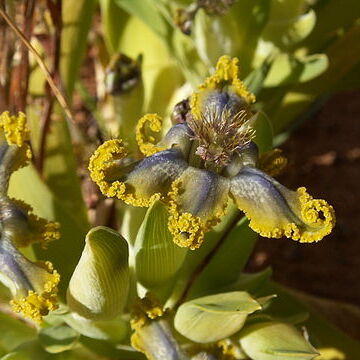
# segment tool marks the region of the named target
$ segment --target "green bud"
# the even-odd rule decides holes
[[[147,288],[152,289],[168,283],[174,276],[181,266],[187,253],[187,249],[177,246],[173,241],[172,236],[168,229],[168,212],[161,202],[157,201],[148,210],[136,238],[135,247],[135,265],[137,278],[140,283]]]
[[[246,292],[236,291],[234,292],[224,293],[198,298],[185,303],[180,306],[175,316],[174,323],[176,330],[184,336],[195,342],[202,343],[214,342],[225,338],[231,336],[242,328],[246,320],[247,316],[257,310],[261,309],[261,305]]]
[[[296,358],[298,360],[311,360],[319,355],[315,348],[309,343],[295,327],[289,324],[277,322],[267,322],[263,323],[259,323],[245,328],[240,336],[240,343],[242,348],[249,357],[254,360],[292,360]]]
[[[105,227],[97,227],[89,231],[86,237],[86,243],[83,252],[70,281],[67,295],[67,299],[70,309],[85,318],[97,320],[104,320],[111,319],[122,312],[127,300],[129,283],[128,248],[127,242],[116,232]]]

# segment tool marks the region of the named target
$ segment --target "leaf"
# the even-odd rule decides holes
[[[163,285],[171,280],[176,274],[183,263],[188,249],[179,247],[173,242],[171,234],[168,229],[168,211],[160,201],[156,201],[149,209],[139,230],[135,243],[135,268],[138,281],[144,286],[149,289]]]
[[[0,334],[1,332],[0,341],[0,346],[6,350],[7,352],[11,351],[24,342],[34,339],[36,336],[36,330],[20,320],[0,312]]]
[[[191,298],[208,294],[225,287],[237,281],[254,247],[257,236],[248,226],[248,222],[246,218],[242,218],[230,232],[226,237],[223,243],[201,274],[197,278],[189,294],[189,298]]]
[[[75,2],[71,0],[62,0],[62,16],[63,26],[61,36],[61,53],[60,66],[61,74],[65,89],[70,100],[71,98],[78,75],[80,66],[84,56],[87,42],[88,34],[92,20],[92,17],[96,7],[96,0],[78,0]]]
[[[156,1],[152,0],[114,0],[117,5],[121,7],[129,13],[137,17],[153,30],[156,34],[160,35],[164,39],[168,38],[171,29],[169,24],[163,16],[156,5]]]
[[[52,353],[59,353],[64,351],[69,350],[74,347],[79,337],[79,333],[70,327],[66,325],[61,325],[59,326],[42,328],[39,333],[39,340],[41,344],[47,352]]]
[[[103,321],[97,321],[89,320],[73,314],[68,314],[64,317],[64,321],[70,326],[78,332],[83,335],[93,339],[104,340],[110,343],[118,343],[124,341],[130,332],[130,324],[120,318],[117,318],[113,320]]]
[[[242,328],[248,315],[262,308],[260,304],[255,300],[246,292],[230,292],[202,297],[187,302],[181,305],[177,311],[175,316],[174,323],[175,328],[184,336],[195,342],[203,343],[214,342],[232,335]]]
[[[356,359],[360,358],[360,342],[355,340],[344,333],[329,322],[315,310],[308,305],[301,301],[289,290],[275,282],[271,282],[268,286],[263,288],[263,294],[276,293],[278,296],[277,300],[272,304],[268,312],[273,316],[280,317],[292,316],[294,313],[307,312],[310,314],[309,319],[306,323],[307,330],[314,342],[314,344],[320,353],[319,360],[335,360],[337,355],[339,359]]]
[[[104,38],[107,46],[108,52],[112,55],[119,51],[119,42],[121,35],[121,33],[129,16],[122,8],[118,6],[114,0],[100,0],[99,2],[101,9],[101,15]]]
[[[123,348],[118,345],[116,347],[108,342],[99,340],[92,339],[84,336],[80,340],[82,344],[94,353],[100,356],[101,359],[105,357],[111,359],[116,359],[137,360],[146,360],[145,355],[128,346]],[[98,357],[95,358],[98,359]]]
[[[316,54],[303,57],[297,57],[293,55],[282,53],[275,58],[268,74],[264,82],[264,87],[274,87],[287,84],[293,84],[306,82],[312,80],[326,71],[329,63],[326,55],[322,54]]]
[[[318,354],[315,349],[294,326],[288,324],[277,322],[263,322],[245,327],[239,335],[241,347],[249,357],[254,360],[290,360],[294,359],[305,360],[310,360],[316,357]]]
[[[256,132],[254,141],[257,145],[260,153],[268,151],[273,148],[273,128],[271,123],[267,115],[262,111],[258,111],[254,116],[254,128]]]
[[[33,166],[28,166],[17,171],[13,174],[10,180],[9,191],[9,195],[15,198],[23,200],[34,208],[34,213],[49,220],[58,221],[61,226],[60,231],[61,235],[61,239],[50,243],[47,250],[42,249],[38,246],[34,246],[34,250],[37,258],[42,259],[50,260],[61,275],[60,288],[60,295],[64,297],[71,276],[80,257],[82,250],[87,229],[76,221],[73,214],[69,213],[60,200],[53,195],[49,189],[40,178]],[[31,185],[31,191],[28,190]]]
[[[230,11],[224,16],[211,17],[207,15],[203,9],[200,9],[196,15],[192,33],[197,51],[202,60],[206,65],[214,68],[218,60],[222,55],[226,54],[230,56],[233,56],[237,54],[240,43],[240,36],[237,30],[237,24]]]
[[[243,1],[238,1],[231,7],[231,13],[235,20],[238,28],[238,33],[240,37],[239,42],[240,46],[237,54],[240,60],[241,76],[245,76],[250,72],[260,34],[261,34],[268,20],[270,11],[271,1],[269,0],[241,0]]]

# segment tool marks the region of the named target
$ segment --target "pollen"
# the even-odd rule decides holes
[[[9,145],[16,145],[21,148],[29,138],[29,131],[26,125],[26,115],[20,111],[17,116],[12,115],[11,116],[7,110],[0,115],[0,126],[4,131],[5,137]]]
[[[58,309],[57,300],[57,293],[58,289],[57,287],[60,280],[60,276],[54,268],[50,262],[46,262],[42,264],[51,275],[49,280],[44,284],[43,290],[40,295],[37,292],[30,290],[25,298],[10,301],[13,311],[21,313],[26,317],[31,319],[40,324],[44,315],[45,317],[49,312]]]
[[[256,99],[254,94],[253,94],[247,89],[245,85],[239,78],[239,67],[237,58],[231,58],[228,56],[222,56],[217,63],[215,73],[206,79],[204,83],[199,86],[199,92],[194,92],[190,99],[190,105],[192,113],[195,117],[201,117],[202,107],[202,95],[209,90],[222,90],[226,85],[234,93],[246,100],[248,104],[254,103]]]
[[[59,233],[60,225],[58,222],[52,222],[38,216],[33,213],[33,208],[21,200],[15,199],[10,199],[13,203],[25,213],[26,213],[27,221],[29,229],[25,236],[14,237],[15,243],[17,247],[25,247],[31,244],[35,243],[39,243],[43,249],[46,249],[49,243],[52,241],[60,239],[60,231]]]
[[[161,194],[156,193],[147,198],[138,196],[133,192],[134,190],[129,188],[126,183],[119,180],[115,180],[109,179],[110,171],[119,167],[119,161],[120,161],[127,156],[127,152],[123,145],[122,141],[118,139],[114,139],[105,142],[105,143],[98,147],[90,159],[89,166],[90,175],[93,181],[96,182],[103,194],[108,197],[115,197],[125,202],[126,204],[138,207],[149,207],[152,203],[161,198]]]
[[[263,171],[269,175],[273,177],[275,177],[281,175],[284,171],[287,166],[288,162],[287,158],[282,154],[282,150],[277,148],[261,154],[260,156],[259,163],[258,167]]]
[[[187,212],[181,213],[180,214],[179,205],[176,200],[180,190],[181,184],[181,180],[175,180],[172,184],[171,190],[168,194],[169,202],[169,206],[168,210],[170,215],[168,221],[168,229],[173,236],[173,240],[178,246],[190,248],[192,250],[200,247],[204,239],[205,226],[199,217]]]
[[[255,131],[252,127],[247,110],[241,110],[237,113],[233,114],[231,109],[227,108],[219,110],[215,107],[211,107],[206,111],[201,113],[200,118],[191,117],[188,121],[188,125],[194,133],[194,140],[198,140],[199,144],[196,153],[205,161],[212,162],[221,167],[228,165],[235,151],[248,144],[255,136]]]
[[[160,151],[164,150],[166,148],[155,145],[155,140],[154,136],[150,135],[146,135],[146,126],[147,124],[151,131],[156,132],[160,132],[162,127],[162,119],[156,114],[147,114],[140,119],[136,127],[136,140],[138,144],[140,151],[146,156],[150,156]]]

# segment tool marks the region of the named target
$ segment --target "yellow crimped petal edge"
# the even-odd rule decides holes
[[[209,90],[221,89],[226,85],[230,86],[232,91],[246,100],[249,104],[254,103],[256,99],[254,94],[253,94],[248,90],[243,82],[238,78],[239,71],[238,58],[231,58],[225,55],[220,57],[217,63],[215,73],[206,79],[204,83],[199,86],[199,92],[194,92],[190,98],[190,105],[192,113],[196,118],[201,118],[201,100],[203,93]]]
[[[276,227],[269,231],[264,229],[264,224],[251,218],[248,213],[244,211],[245,215],[250,219],[250,227],[262,236],[272,238],[279,238],[283,236],[304,243],[316,242],[322,240],[326,235],[330,234],[335,224],[335,213],[333,207],[324,200],[314,199],[306,191],[306,187],[302,187],[297,190],[297,192],[300,210],[299,216],[300,220],[304,222],[304,226],[300,226],[294,223],[287,223],[281,228]]]
[[[57,293],[58,289],[57,286],[60,280],[60,276],[56,270],[54,270],[52,263],[47,261],[47,262],[40,264],[51,274],[51,278],[44,284],[43,292],[39,294],[33,291],[29,291],[27,297],[10,301],[13,311],[21,313],[25,316],[33,320],[38,323],[42,323],[42,317],[46,315],[51,311],[58,309],[57,300]]]
[[[156,141],[154,137],[150,135],[146,135],[146,125],[148,125],[151,131],[156,132],[160,132],[162,127],[162,121],[161,117],[156,114],[146,114],[139,120],[136,129],[136,140],[140,150],[145,156],[150,156],[160,151],[165,150],[165,147],[158,146],[153,143]]]
[[[172,183],[170,192],[167,194],[168,212],[169,210],[168,228],[173,237],[173,241],[180,247],[186,247],[192,250],[200,247],[203,242],[205,233],[211,230],[213,226],[214,226],[220,222],[226,211],[227,202],[222,209],[216,212],[212,218],[205,221],[198,216],[196,216],[188,212],[180,213],[180,205],[177,200],[182,184],[181,179],[177,179]],[[183,234],[186,233],[186,236]]]
[[[10,201],[14,203],[24,211],[27,215],[27,219],[30,229],[26,236],[20,238],[16,238],[15,245],[18,247],[25,247],[33,243],[40,243],[42,248],[46,249],[49,243],[49,242],[60,239],[60,231],[59,233],[60,225],[58,222],[52,222],[38,216],[33,213],[33,208],[21,200],[15,199],[10,199]]]
[[[106,141],[106,142],[98,147],[98,148],[90,158],[89,167],[90,175],[93,181],[97,184],[104,195],[108,197],[116,197],[129,205],[141,207],[148,207],[155,201],[160,199],[161,194],[157,193],[153,194],[149,199],[135,196],[127,187],[125,183],[117,180],[112,182],[106,181],[106,171],[117,165],[113,163],[117,160],[121,160],[127,156],[127,152],[121,140],[117,139]]]
[[[29,131],[26,125],[26,115],[20,111],[17,116],[11,115],[7,110],[0,115],[0,126],[4,131],[5,136],[7,141],[9,145],[16,145],[19,147],[23,146],[25,141],[29,140]]]

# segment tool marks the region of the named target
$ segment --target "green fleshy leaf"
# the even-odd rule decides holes
[[[146,360],[146,356],[141,353],[133,348],[129,346],[122,346],[116,345],[116,347],[108,342],[94,339],[83,336],[80,340],[83,345],[94,353],[100,356],[100,358],[105,357],[111,359],[115,359],[138,360]]]
[[[254,141],[257,145],[260,153],[268,151],[273,148],[273,128],[271,123],[267,115],[262,111],[258,111],[254,116],[254,128],[256,132]]]
[[[0,358],[0,360],[87,360],[94,359],[93,354],[91,354],[85,349],[79,348],[69,351],[62,352],[61,354],[52,354],[44,350],[38,341],[32,341],[23,344],[15,350],[8,354]]]
[[[325,72],[329,64],[327,56],[323,54],[316,54],[303,57],[296,57],[289,54],[281,53],[274,60],[264,83],[264,87],[274,87],[287,84],[300,83],[309,81],[315,78]]]
[[[237,55],[240,61],[241,77],[245,76],[250,72],[252,63],[255,55],[255,51],[259,41],[259,37],[267,23],[270,11],[271,4],[271,0],[241,0],[243,1],[238,1],[231,7],[231,12],[237,24],[238,29],[238,33],[240,37],[239,41],[240,47]]]
[[[104,37],[107,46],[108,52],[112,55],[119,51],[119,42],[121,35],[121,33],[129,16],[122,8],[118,6],[114,0],[100,0],[99,2],[101,9],[101,14]]]
[[[262,308],[260,304],[255,300],[246,292],[230,292],[202,297],[187,302],[181,305],[177,311],[175,316],[174,323],[175,328],[184,336],[196,342],[203,343],[213,342],[231,336],[242,328],[248,315]]]
[[[330,323],[317,311],[313,309],[308,305],[296,298],[296,295],[289,290],[274,282],[270,282],[268,286],[263,287],[263,294],[276,293],[278,296],[277,300],[273,302],[271,306],[267,312],[273,317],[283,318],[292,316],[297,313],[306,312],[310,314],[309,319],[306,323],[306,327],[312,341],[320,353],[319,360],[332,360],[337,358],[344,359],[356,359],[360,358],[360,342],[355,340],[340,330]]]
[[[221,56],[225,54],[232,56],[236,55],[238,53],[238,49],[240,45],[240,36],[237,30],[237,26],[236,21],[233,17],[231,12],[223,16],[217,17],[211,17],[206,14],[204,10],[200,9],[196,15],[192,33],[193,35],[196,48],[201,58],[207,66],[215,67],[216,63]]]
[[[34,339],[36,336],[36,330],[30,327],[23,322],[19,320],[0,312],[0,334],[1,332],[0,341],[0,346],[8,352],[14,349],[24,342]]]
[[[54,196],[49,189],[40,178],[34,167],[29,166],[19,170],[12,175],[9,188],[9,196],[23,200],[34,208],[34,213],[49,220],[58,221],[61,226],[60,231],[61,235],[61,239],[50,243],[48,249],[44,250],[39,246],[34,246],[34,251],[38,259],[51,261],[62,277],[59,285],[60,295],[64,298],[68,283],[82,252],[83,244],[87,229],[75,220],[74,214],[69,213],[67,209],[62,205],[62,201]],[[28,190],[31,185],[31,191]]]
[[[203,271],[196,280],[189,294],[189,298],[193,298],[196,296],[202,296],[206,294],[213,293],[230,285],[237,281],[242,271],[255,244],[258,235],[248,227],[248,221],[246,218],[242,218],[226,237],[222,245]]]
[[[120,318],[108,321],[95,321],[86,319],[81,317],[74,314],[69,314],[64,317],[64,321],[70,326],[82,335],[93,339],[102,340],[106,341],[110,343],[120,343],[126,339],[130,332],[130,324]]]
[[[67,302],[71,310],[83,317],[95,320],[109,320],[114,318],[122,312],[127,301],[129,286],[128,244],[124,238],[118,233],[111,229],[104,227],[97,227],[90,230],[86,237],[86,243],[80,259],[71,278],[67,294]]]
[[[63,0],[62,5],[62,18],[63,24],[61,38],[61,53],[60,66],[61,74],[66,92],[70,100],[74,89],[74,86],[78,76],[80,66],[85,54],[88,34],[96,6],[96,0],[78,0],[75,2],[71,0]]]
[[[132,15],[136,16],[148,26],[157,34],[163,38],[168,38],[169,34],[171,30],[170,25],[166,20],[156,5],[156,1],[152,0],[114,0],[117,5],[121,7]]]
[[[179,247],[173,242],[171,234],[168,229],[168,211],[160,201],[157,201],[149,208],[138,233],[135,244],[135,266],[137,278],[140,283],[147,288],[152,289],[168,283],[176,274],[183,263],[188,249]]]
[[[39,340],[41,344],[47,352],[52,353],[60,353],[69,350],[73,348],[77,342],[80,334],[70,327],[65,325],[61,325],[54,327],[47,327],[40,330],[39,335]]]
[[[270,59],[266,60],[266,58],[261,65],[248,74],[248,76],[244,79],[244,83],[251,92],[256,95],[260,92],[263,87],[264,83],[265,80],[271,67],[271,63]]]
[[[310,360],[316,357],[319,353],[315,349],[294,326],[288,324],[276,322],[264,322],[253,325],[244,328],[240,334],[240,343],[242,348],[249,357],[254,360],[291,360],[295,359],[302,360]]]

